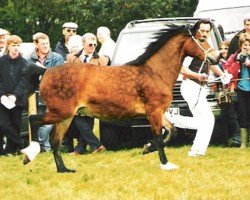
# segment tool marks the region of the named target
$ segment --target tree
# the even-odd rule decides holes
[[[32,41],[32,35],[38,31],[46,33],[50,36],[52,46],[53,48],[61,36],[61,27],[64,22],[71,21],[76,22],[79,26],[78,32],[82,35],[87,32],[91,32],[96,33],[96,29],[100,26],[106,26],[110,28],[114,39],[116,39],[119,33],[125,26],[128,22],[137,19],[169,17],[192,16],[198,0],[166,0],[168,1],[156,0],[147,1],[143,0],[108,0],[60,0],[22,0],[18,1],[12,0],[1,0],[2,7],[0,9],[1,16],[0,27],[7,29],[13,34],[17,34],[25,41]]]

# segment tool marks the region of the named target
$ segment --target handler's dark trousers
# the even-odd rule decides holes
[[[75,148],[75,151],[79,152],[77,153],[82,153],[84,152],[87,145],[89,145],[92,152],[93,151],[97,149],[102,145],[98,138],[95,135],[93,131],[94,122],[94,118],[86,116],[80,116],[76,115],[73,119],[73,120],[68,130],[67,136],[66,136],[68,143],[69,144],[72,139],[70,138],[76,138],[78,139],[78,143]]]
[[[15,153],[19,147],[20,149],[21,147],[21,141],[20,132],[21,120],[22,112],[23,108],[17,106],[12,109],[8,109],[6,108],[2,105],[0,105],[0,134],[1,134],[0,138],[2,138],[4,134],[7,138],[7,144],[5,149],[5,153]]]
[[[238,121],[237,115],[235,109],[235,104],[229,103],[231,104],[227,104],[223,105],[222,109],[221,110],[221,115],[223,118],[223,120],[225,120],[227,132],[229,134],[228,137],[228,138],[232,137],[232,142],[235,144],[239,144],[239,146],[241,142],[240,133],[240,127]]]

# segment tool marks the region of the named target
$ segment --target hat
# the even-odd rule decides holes
[[[62,28],[68,28],[77,29],[78,27],[79,26],[75,23],[73,22],[67,22],[63,24]]]
[[[9,33],[7,30],[0,28],[0,35],[5,35]]]

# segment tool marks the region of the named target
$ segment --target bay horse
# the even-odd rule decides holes
[[[32,133],[32,141],[29,147],[21,151],[26,155],[24,159],[24,164],[26,164],[35,158],[40,151],[38,143],[38,129],[41,125],[48,124],[55,124],[50,136],[50,140],[57,169],[60,173],[76,171],[67,168],[64,163],[61,155],[60,148],[61,142],[75,114],[80,111],[82,114],[104,120],[111,120],[146,116],[150,123],[161,164],[162,169],[170,170],[178,167],[168,161],[164,149],[163,137],[161,131],[163,127],[169,130],[173,128],[169,121],[164,117],[163,113],[169,108],[173,96],[172,92],[182,65],[183,60],[187,56],[191,56],[203,61],[207,61],[213,64],[217,63],[219,59],[218,51],[212,49],[206,41],[201,41],[197,40],[190,29],[184,26],[173,26],[162,30],[155,36],[155,40],[148,45],[144,53],[134,60],[121,66],[115,66],[111,67],[86,64],[67,63],[60,66],[49,68],[47,70],[37,66],[31,66],[26,73],[27,80],[30,80],[35,88],[39,82],[37,78],[43,74],[40,84],[40,93],[47,107],[47,112],[40,115],[31,115],[29,119]]]

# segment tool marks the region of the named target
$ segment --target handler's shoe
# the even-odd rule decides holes
[[[92,154],[99,153],[107,150],[106,149],[102,144],[101,146],[93,151]]]
[[[38,154],[41,150],[39,143],[37,142],[32,141],[29,146],[24,149],[21,150],[21,153],[25,154],[25,156],[23,162],[24,165],[28,164],[30,161],[34,160],[34,159]]]
[[[81,155],[78,151],[74,151],[69,154],[73,156],[77,156]]]
[[[205,156],[206,154],[205,153],[201,153],[199,152],[190,150],[188,153],[188,156],[191,157]]]
[[[180,168],[176,165],[170,162],[167,162],[167,164],[161,164],[161,169],[164,170],[173,170],[178,169]]]

